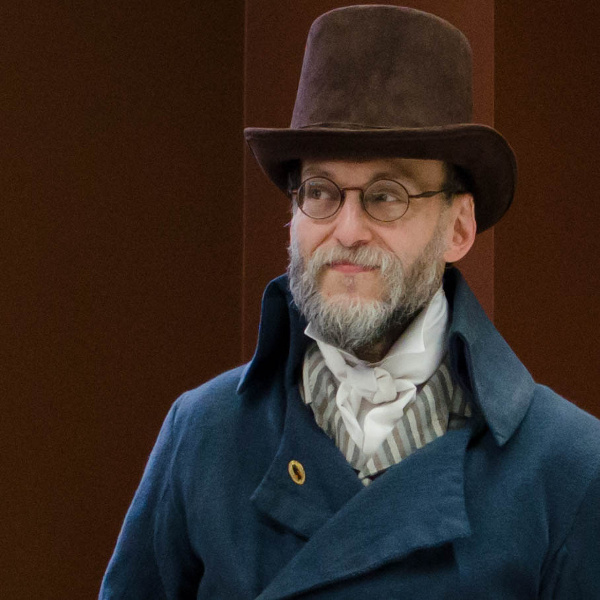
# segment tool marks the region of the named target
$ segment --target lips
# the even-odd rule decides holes
[[[377,269],[377,267],[369,266],[365,266],[350,262],[344,261],[336,261],[328,265],[331,269],[345,274],[356,274],[360,273],[369,272]]]

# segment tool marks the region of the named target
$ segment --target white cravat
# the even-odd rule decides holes
[[[410,324],[381,361],[370,364],[323,341],[310,323],[304,333],[316,341],[328,367],[340,384],[336,396],[336,403],[349,435],[367,457],[371,456],[383,442],[404,413],[404,409],[416,396],[418,387],[427,381],[439,367],[446,350],[446,332],[448,321],[448,303],[441,287],[430,302]]]

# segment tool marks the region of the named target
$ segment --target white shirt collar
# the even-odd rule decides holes
[[[416,396],[418,387],[427,381],[439,367],[446,352],[449,307],[443,290],[441,286],[429,303],[409,325],[380,362],[370,364],[345,351],[328,344],[309,322],[305,334],[317,342],[327,366],[339,382],[336,403],[350,436],[367,457],[374,453],[404,413],[404,409]]]

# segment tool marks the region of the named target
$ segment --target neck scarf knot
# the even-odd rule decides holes
[[[382,360],[376,363],[370,364],[325,342],[309,323],[305,333],[317,342],[327,366],[339,383],[336,399],[336,403],[349,435],[366,456],[371,456],[383,442],[403,414],[407,405],[415,399],[419,387],[427,381],[439,367],[446,350],[446,332],[448,321],[448,304],[441,287],[429,303],[411,323]]]

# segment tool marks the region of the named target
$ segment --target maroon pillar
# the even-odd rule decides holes
[[[600,347],[598,343],[600,318],[600,212],[598,201],[600,182],[598,163],[600,152],[600,111],[597,76],[600,71],[600,4],[586,0],[562,2],[503,0],[496,7],[496,121],[516,150],[519,166],[519,183],[515,203],[505,219],[496,228],[496,322],[501,332],[536,378],[600,417]]]

